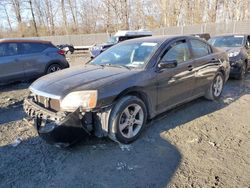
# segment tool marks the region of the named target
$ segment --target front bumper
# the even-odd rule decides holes
[[[93,129],[93,113],[90,112],[86,113],[80,113],[78,109],[75,112],[67,114],[65,113],[55,113],[41,107],[32,101],[32,99],[25,99],[24,104],[24,110],[28,115],[32,122],[40,137],[47,141],[49,143],[58,146],[66,147],[79,141],[86,137],[90,136]]]

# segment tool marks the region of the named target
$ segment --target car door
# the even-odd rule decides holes
[[[210,45],[205,42],[197,39],[190,39],[191,48],[192,52],[192,56],[194,61],[193,68],[194,66],[195,76],[195,83],[196,87],[194,91],[194,95],[203,95],[211,81],[212,77],[213,79],[214,74],[218,68],[217,64],[219,63],[219,59],[213,54]]]
[[[5,82],[18,80],[24,78],[24,70],[23,63],[19,61],[18,45],[14,42],[9,42],[11,43],[1,43],[0,46],[0,80],[2,83]]]
[[[21,53],[20,60],[23,64],[25,72],[25,77],[28,79],[43,74],[46,66],[46,65],[47,64],[42,62],[46,61],[45,56],[43,56],[42,51],[44,51],[46,49],[46,45],[44,44],[37,43],[31,42],[23,42],[19,44]]]
[[[192,98],[193,92],[195,86],[193,65],[193,61],[191,58],[190,48],[188,43],[185,38],[181,40],[177,40],[172,42],[168,45],[160,56],[159,61],[157,66],[159,66],[161,62],[171,62],[176,61],[177,65],[173,67],[161,69],[158,68],[157,82],[157,89],[158,93],[157,100],[157,110],[159,113],[164,111],[170,108],[175,105],[179,104]]]

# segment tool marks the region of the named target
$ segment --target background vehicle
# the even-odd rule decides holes
[[[200,34],[194,34],[190,35],[193,36],[203,39],[207,41],[211,38],[209,33],[204,33]]]
[[[64,56],[64,51],[60,50],[54,46],[51,42],[47,41],[26,39],[2,39],[0,42],[0,82],[3,83],[13,81],[23,80],[36,78],[45,74],[46,74],[62,69],[70,67]]]
[[[118,31],[114,36],[110,37],[106,44],[105,43],[93,46],[90,50],[91,59],[95,57],[112,46],[120,42],[131,39],[143,37],[152,36],[152,32],[151,31],[141,30],[132,31],[128,31],[124,30],[126,31]]]
[[[112,47],[98,56],[85,66],[74,67],[41,78],[34,82],[30,87],[31,95],[24,103],[24,110],[31,118],[36,119],[35,127],[41,136],[50,143],[54,143],[66,146],[78,140],[86,134],[93,134],[99,137],[108,136],[112,139],[124,143],[129,143],[138,138],[147,120],[171,108],[199,97],[204,96],[209,99],[214,100],[220,97],[223,87],[229,76],[230,67],[227,54],[211,47],[208,43],[195,37],[187,36],[181,36],[177,37],[151,37],[129,40]]]
[[[71,44],[60,44],[62,45],[57,45],[58,48],[65,51],[66,55],[69,51],[72,55],[74,53],[75,49],[73,45]]]
[[[208,42],[212,45],[216,47],[226,51],[228,54],[231,67],[231,69],[230,76],[234,77],[238,79],[243,79],[245,76],[249,67],[250,67],[250,35],[246,35],[241,34],[237,35],[228,35],[218,36],[211,38]]]

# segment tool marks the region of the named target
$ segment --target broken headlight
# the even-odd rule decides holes
[[[240,51],[233,51],[235,52],[230,52],[228,53],[228,57],[234,57],[239,55]]]
[[[63,99],[60,104],[61,109],[64,111],[72,112],[79,108],[79,107],[85,110],[87,110],[95,108],[97,103],[97,91],[95,90],[90,90],[88,91],[80,91],[72,92],[67,95]]]

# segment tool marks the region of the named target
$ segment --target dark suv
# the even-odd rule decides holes
[[[64,54],[64,51],[57,48],[51,42],[47,41],[26,39],[2,39],[0,42],[0,83],[4,83],[12,81],[26,80],[36,78],[49,73],[57,71],[61,69],[68,68],[69,66]]]
[[[249,67],[250,67],[250,35],[242,34],[238,34],[233,35],[230,35],[216,36],[212,38],[208,41],[210,44],[227,52],[229,57],[229,61],[231,66],[230,76],[239,79],[243,79],[245,76]]]

